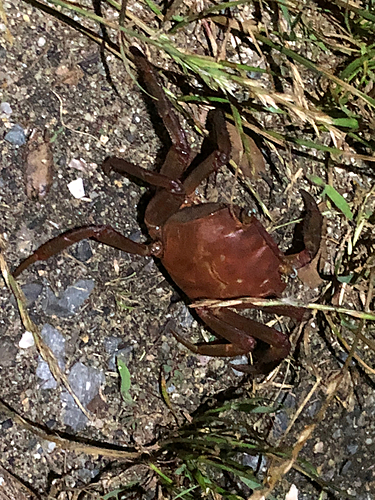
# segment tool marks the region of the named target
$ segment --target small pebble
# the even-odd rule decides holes
[[[11,419],[10,418],[6,420],[1,423],[1,426],[3,430],[6,430],[13,427],[13,423]]]
[[[15,361],[18,350],[12,338],[6,335],[2,335],[1,339],[0,360],[0,368],[7,368],[11,366],[15,365],[16,361]]]
[[[292,484],[289,491],[286,496],[285,499],[286,500],[298,500],[298,491],[297,487],[293,484]]]
[[[41,37],[39,38],[37,43],[38,47],[43,48],[46,43],[46,39],[43,37]]]
[[[52,442],[49,442],[48,445],[48,452],[51,453],[56,447],[56,443]]]
[[[357,444],[349,444],[351,445],[347,445],[347,449],[350,454],[355,454],[357,451],[359,447]]]
[[[5,135],[4,139],[8,142],[16,146],[21,146],[25,144],[26,142],[26,138],[24,130],[20,125],[16,124],[8,131],[9,132]]]
[[[75,180],[70,182],[67,186],[70,192],[74,197],[74,198],[79,199],[83,198],[85,195],[84,187],[82,178],[79,178]]]
[[[86,262],[92,257],[93,253],[91,249],[90,243],[86,240],[82,240],[81,242],[77,243],[77,244],[71,251],[72,255],[78,260],[82,262]]]
[[[21,339],[18,344],[20,348],[25,349],[34,346],[34,339],[32,333],[28,331],[25,331]]]
[[[316,443],[314,447],[314,453],[322,453],[324,448],[324,444],[321,440],[320,442]]]
[[[0,105],[0,113],[6,115],[6,116],[10,116],[12,113],[12,109],[9,103],[6,102],[2,102]]]

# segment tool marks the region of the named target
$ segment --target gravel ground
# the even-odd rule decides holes
[[[34,322],[48,332],[56,330],[60,343],[60,360],[77,392],[86,376],[93,385],[93,393],[86,402],[96,418],[90,423],[80,416],[67,417],[70,402],[59,386],[50,388],[38,370],[42,370],[36,347],[19,348],[20,340],[27,342],[18,312],[4,285],[0,291],[1,310],[0,327],[2,346],[0,353],[1,401],[24,417],[50,430],[131,448],[147,445],[173,425],[174,417],[160,396],[159,385],[160,369],[166,374],[168,392],[175,411],[180,415],[189,414],[210,397],[225,389],[241,388],[244,395],[258,394],[282,401],[286,408],[273,419],[270,440],[278,438],[319,377],[323,380],[296,421],[286,441],[291,446],[305,426],[313,421],[346,356],[335,338],[323,328],[318,316],[295,331],[294,340],[300,335],[297,361],[283,364],[275,378],[257,384],[234,372],[223,359],[210,359],[194,355],[178,344],[166,325],[171,318],[184,334],[197,339],[204,333],[153,260],[131,256],[90,241],[81,243],[44,263],[37,264],[22,274],[20,280],[29,301],[29,313]],[[64,230],[86,224],[109,224],[136,241],[144,240],[139,223],[146,189],[118,176],[104,177],[100,166],[106,155],[121,155],[141,166],[159,165],[166,152],[166,139],[160,121],[118,61],[108,55],[107,60],[113,81],[109,84],[97,47],[78,33],[33,9],[22,1],[4,2],[4,6],[14,40],[12,45],[2,39],[0,47],[1,102],[10,105],[2,109],[0,192],[1,232],[7,243],[6,258],[12,268],[41,244]],[[301,455],[316,466],[322,478],[359,500],[375,499],[375,397],[373,380],[354,364],[324,418]],[[1,407],[1,467],[28,485],[38,497],[57,498],[56,489],[82,487],[93,482],[108,463],[108,459],[60,449],[24,427],[20,421]],[[25,191],[25,154],[30,132],[49,130],[55,168],[50,191],[42,201],[29,200]],[[271,189],[259,180],[259,189],[274,218],[282,223],[298,215],[302,205],[297,188],[309,186],[303,178],[286,196],[282,164]],[[234,177],[226,168],[200,191],[200,198],[229,200]],[[319,498],[319,487],[296,472],[290,472],[280,486],[279,499],[292,483],[298,486],[300,500]],[[339,217],[328,220],[327,267],[332,266],[344,229]],[[119,350],[131,373],[130,401],[121,397],[117,370],[112,358]],[[317,298],[322,288],[310,289],[296,279],[286,292],[304,300]],[[235,190],[235,203],[254,208],[250,193],[239,183]],[[352,191],[355,181],[368,187],[368,178],[357,178],[341,172],[340,185]],[[67,185],[82,178],[85,194],[84,199],[74,199]],[[286,249],[291,235],[280,230],[274,236]],[[309,173],[319,173],[320,163],[318,158],[304,166]],[[369,363],[374,361],[372,352],[361,353]],[[115,483],[103,483],[103,492],[109,492]],[[296,159],[290,168],[295,173],[301,165]],[[288,329],[287,320],[283,320],[283,328]]]

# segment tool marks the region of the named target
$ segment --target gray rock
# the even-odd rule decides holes
[[[107,362],[108,364],[108,369],[111,371],[117,371],[117,364],[116,359],[119,355],[126,363],[130,357],[130,354],[133,349],[131,345],[125,347],[121,349],[118,349],[119,345],[123,342],[122,339],[115,337],[109,337],[105,339],[104,344],[106,351],[110,356]]]
[[[245,453],[242,456],[242,464],[251,468],[255,471],[259,470],[261,472],[265,471],[267,467],[268,459],[263,455],[252,455]]]
[[[22,286],[22,290],[27,300],[27,306],[29,307],[34,304],[43,291],[43,287],[41,284],[37,283],[29,283]]]
[[[86,262],[92,257],[93,253],[91,249],[90,243],[86,240],[81,241],[75,245],[71,251],[72,255],[78,260],[82,262]]]
[[[85,366],[82,362],[77,362],[71,369],[68,378],[69,383],[73,391],[80,401],[85,408],[98,393],[100,387],[104,382],[105,378],[104,373],[94,368]],[[65,391],[61,395],[61,400],[65,405],[64,423],[76,431],[81,430],[87,425],[87,418],[78,407],[70,394]]]
[[[347,474],[350,469],[352,465],[352,461],[351,460],[347,460],[342,467],[340,474],[343,475]]]
[[[347,444],[347,449],[350,454],[352,455],[356,453],[359,447],[359,445],[357,444],[349,444],[348,446]]]
[[[60,332],[47,323],[42,327],[41,335],[45,343],[52,351],[56,359],[61,370],[65,371],[65,339]],[[36,372],[37,376],[43,381],[41,384],[41,388],[46,389],[53,389],[57,387],[57,383],[50,370],[47,363],[39,355],[39,360]]]
[[[0,105],[0,113],[6,115],[6,116],[10,116],[12,113],[12,109],[9,103],[7,102],[2,102]]]
[[[20,125],[16,124],[8,131],[9,132],[5,135],[4,139],[8,142],[16,146],[21,146],[25,144],[26,142],[26,138],[24,130]]]
[[[114,354],[117,350],[121,342],[121,340],[120,338],[111,336],[104,339],[104,347],[107,353],[110,355]]]
[[[50,289],[47,289],[47,295],[44,307],[45,313],[49,315],[56,315],[60,317],[68,317],[78,313],[78,310],[87,299],[95,286],[94,280],[80,280],[68,287],[63,293],[60,299],[56,297]]]
[[[190,311],[188,307],[184,305],[181,314],[179,315],[180,323],[181,327],[185,329],[189,329],[191,328],[194,321],[195,320]],[[247,359],[246,362],[247,364]]]
[[[274,424],[272,430],[273,438],[277,439],[283,435],[287,428],[289,423],[289,418],[288,414],[284,411],[280,411],[275,415]]]

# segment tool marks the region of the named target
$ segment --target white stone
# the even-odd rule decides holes
[[[78,178],[75,180],[70,182],[67,186],[70,192],[76,199],[80,199],[84,197],[85,195],[84,187],[82,178]]]
[[[26,349],[30,347],[34,346],[34,339],[33,334],[29,331],[25,331],[21,338],[19,342],[19,347],[22,349]]]
[[[38,47],[44,47],[44,46],[46,43],[46,39],[44,37],[40,37],[37,42]]]

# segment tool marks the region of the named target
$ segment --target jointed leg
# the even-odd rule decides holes
[[[185,180],[183,184],[184,189],[187,194],[192,193],[200,183],[212,173],[218,170],[229,162],[231,149],[231,145],[229,135],[227,130],[223,113],[219,110],[215,109],[210,112],[206,120],[212,122],[212,127],[211,138],[216,148],[204,161],[193,170]]]
[[[197,312],[207,326],[211,328],[221,338],[212,342],[205,342],[194,344],[187,340],[176,332],[172,331],[176,339],[186,347],[197,354],[210,356],[225,357],[232,357],[252,352],[256,345],[256,341],[253,336],[242,330],[237,324],[225,321],[219,318],[207,310],[200,308]],[[238,317],[235,313],[231,313],[235,316]]]
[[[179,195],[184,195],[184,189],[180,180],[171,178],[163,174],[146,169],[133,164],[126,160],[114,157],[109,157],[103,162],[102,166],[104,173],[108,175],[112,170],[121,174],[135,177],[153,186],[164,188],[168,193]]]
[[[203,308],[197,308],[196,311],[203,321],[208,326],[224,340],[215,341],[214,343],[203,343],[194,345],[174,332],[174,335],[181,343],[194,352],[202,355],[217,356],[226,356],[231,357],[246,353],[253,352],[256,345],[256,339],[261,341],[267,345],[258,358],[256,349],[254,353],[256,358],[254,365],[236,365],[235,369],[248,373],[267,373],[281,362],[290,352],[290,343],[288,337],[280,332],[274,329],[250,319],[239,315],[231,310],[225,308],[210,310]]]
[[[74,229],[66,232],[48,241],[42,245],[32,254],[21,263],[12,274],[16,277],[34,262],[45,260],[74,244],[82,240],[90,238],[107,245],[121,250],[130,253],[144,256],[151,255],[151,246],[134,242],[109,226],[104,225],[100,226],[88,226]]]
[[[172,179],[163,174],[142,168],[122,159],[112,157],[106,159],[103,164],[103,169],[106,174],[113,170],[121,174],[130,175],[163,189],[158,190],[148,204],[145,214],[145,222],[148,227],[151,237],[157,238],[159,229],[171,215],[178,211],[185,198],[185,191],[181,182],[177,179]],[[172,147],[167,156],[167,161],[179,161],[179,156]]]
[[[130,50],[134,57],[134,61],[140,71],[148,92],[155,98],[155,105],[160,116],[170,136],[176,155],[178,158],[177,162],[166,162],[162,168],[161,173],[171,178],[179,179],[190,163],[191,150],[184,129],[182,128],[176,113],[161,85],[154,69],[145,56],[136,47],[131,47]]]

